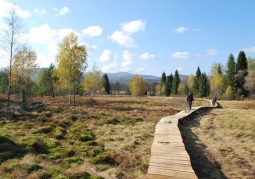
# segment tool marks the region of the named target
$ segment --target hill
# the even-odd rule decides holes
[[[131,73],[125,72],[118,72],[116,73],[106,73],[108,77],[110,82],[116,82],[129,83],[130,79],[134,77],[136,74]],[[148,81],[149,82],[155,82],[160,83],[161,77],[150,75],[145,75],[137,74],[138,75],[144,78],[144,80]],[[39,72],[41,68],[36,68],[35,70],[35,74],[33,74],[32,79],[35,80],[36,80],[38,72]],[[183,81],[189,77],[186,75],[179,74],[181,81]],[[8,67],[3,67],[5,68],[0,68],[0,71],[2,71]],[[87,73],[84,73],[84,77],[85,77]],[[104,73],[102,73],[101,76],[102,77]]]

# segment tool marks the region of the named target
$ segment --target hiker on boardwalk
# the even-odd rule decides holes
[[[192,103],[194,100],[192,93],[190,92],[187,98],[187,101],[189,106],[189,110],[191,110]]]
[[[213,97],[212,100],[212,106],[215,106],[216,104],[217,97]]]

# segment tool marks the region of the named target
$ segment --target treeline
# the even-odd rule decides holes
[[[179,94],[187,94],[191,92],[197,97],[201,97],[214,96],[219,98],[230,99],[238,99],[249,96],[254,98],[253,94],[255,89],[255,59],[251,57],[246,58],[246,55],[244,51],[240,51],[236,61],[232,54],[229,55],[228,60],[226,65],[218,63],[213,63],[211,70],[211,76],[208,77],[204,71],[203,74],[198,66],[195,76],[192,74],[188,77],[187,82],[182,83],[178,83],[178,73],[177,69],[173,78],[172,74],[166,76],[164,71],[161,78],[160,89],[160,94],[167,96]],[[176,88],[178,90],[176,93]],[[178,86],[178,88],[175,87]]]

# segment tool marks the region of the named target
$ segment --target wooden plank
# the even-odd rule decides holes
[[[149,177],[148,179],[156,178],[159,179],[174,179],[178,178],[189,179],[197,179],[196,175],[192,168],[190,161],[190,157],[187,152],[180,133],[178,125],[178,122],[202,107],[192,107],[192,109],[187,112],[181,111],[175,115],[165,117],[160,120],[155,127],[154,139],[151,148],[151,154],[148,171],[146,178]]]
[[[177,171],[190,172],[194,172],[191,166],[189,165],[181,165],[171,164],[159,163],[155,163],[151,162],[149,165],[150,167],[161,168],[159,169],[170,170]]]
[[[189,172],[174,170],[168,170],[160,168],[158,168],[154,166],[150,166],[148,172],[148,174],[161,175],[174,177],[178,178],[179,176],[179,178],[192,179],[197,179],[197,177],[194,172]]]
[[[179,164],[184,165],[189,165],[190,167],[191,163],[190,165],[190,160],[186,160],[170,159],[166,159],[165,157],[163,158],[159,158],[151,157],[150,159],[150,163],[158,163],[171,164],[175,165]]]
[[[149,158],[154,159],[154,158],[157,159],[163,159],[161,158],[168,160],[187,160],[187,158],[190,162],[190,157],[181,158],[177,158],[180,156],[170,155],[166,156],[158,155],[154,155]]]

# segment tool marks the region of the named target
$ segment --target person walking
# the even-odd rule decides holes
[[[187,100],[189,107],[189,111],[190,109],[191,111],[192,103],[194,100],[192,93],[190,92],[187,98]]]

